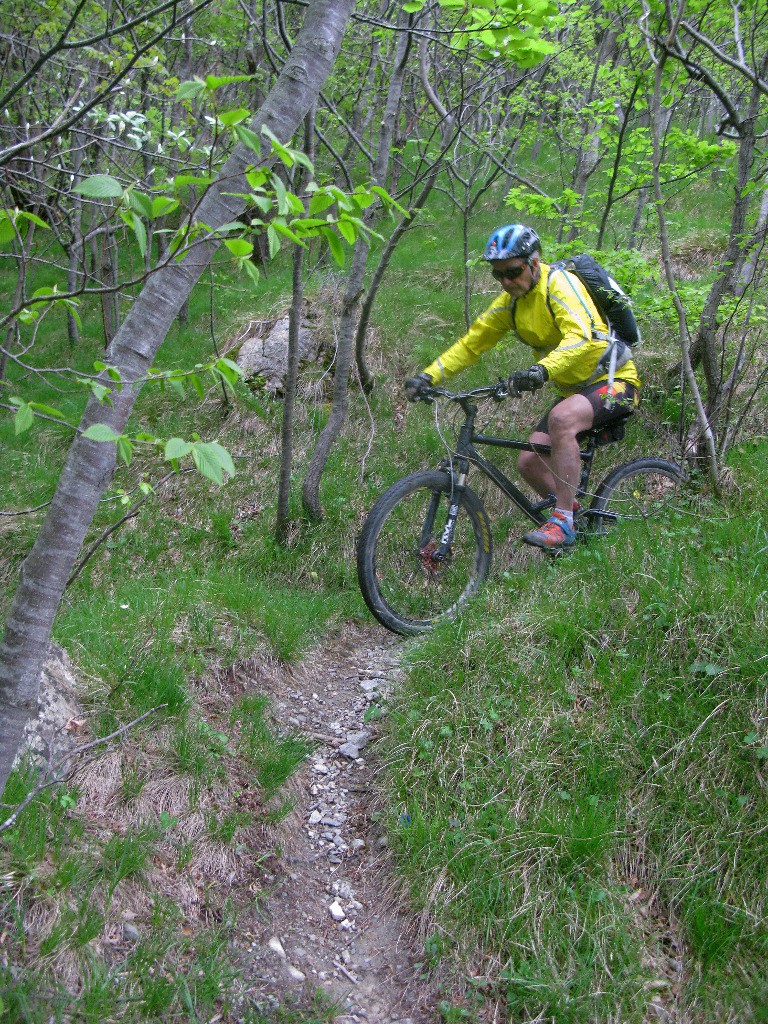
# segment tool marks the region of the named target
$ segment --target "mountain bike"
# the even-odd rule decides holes
[[[493,547],[491,521],[480,497],[467,485],[470,467],[477,467],[534,525],[542,524],[555,504],[555,496],[533,502],[495,465],[478,451],[478,445],[551,455],[551,448],[524,440],[489,435],[475,430],[478,400],[488,399],[499,402],[513,396],[506,381],[460,393],[434,387],[422,389],[421,401],[455,403],[465,414],[453,448],[434,470],[419,470],[398,481],[381,495],[367,515],[357,543],[358,582],[368,608],[380,623],[395,633],[410,635],[428,631],[441,619],[453,617],[477,593],[490,571]],[[622,439],[632,410],[617,410],[617,416],[608,424],[581,433],[581,476],[576,498],[581,505],[574,521],[578,539],[609,533],[625,520],[645,520],[676,499],[686,479],[681,466],[662,458],[648,457],[626,462],[612,469],[592,494],[588,488],[596,448]]]

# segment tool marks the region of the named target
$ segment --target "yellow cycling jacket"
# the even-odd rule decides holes
[[[529,293],[515,300],[505,292],[498,296],[472,325],[468,332],[423,371],[437,383],[474,364],[482,353],[496,346],[509,330],[514,330],[520,339],[533,349],[535,360],[546,368],[551,381],[563,397],[572,394],[591,383],[608,378],[608,373],[595,375],[598,362],[606,351],[608,326],[600,315],[581,281],[573,274],[561,269],[552,269],[542,261],[539,281]],[[617,370],[617,377],[639,387],[640,380],[633,362],[629,360]]]

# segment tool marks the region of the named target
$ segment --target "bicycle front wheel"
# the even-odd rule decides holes
[[[446,526],[449,508],[455,499],[451,477],[441,471],[420,471],[400,480],[379,498],[366,519],[358,541],[357,560],[359,585],[367,606],[378,621],[391,631],[404,635],[416,634],[430,630],[438,619],[454,616],[478,590],[488,573],[492,555],[490,524],[480,499],[469,489],[462,492],[453,542],[445,558],[439,562],[433,559]]]
[[[676,502],[686,479],[683,470],[677,464],[663,459],[651,458],[643,458],[621,465],[612,471],[599,487],[588,513],[593,533],[604,534],[610,532],[618,521],[646,520]]]

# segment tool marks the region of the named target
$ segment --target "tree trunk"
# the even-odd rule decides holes
[[[285,540],[290,519],[290,504],[294,424],[299,356],[299,338],[303,308],[303,279],[304,247],[295,244],[293,252],[292,302],[289,317],[288,352],[287,368],[284,386],[284,395],[281,431],[281,454],[275,532],[276,539],[280,544]],[[310,161],[314,161],[314,134],[315,112],[314,107],[305,119],[304,150]],[[301,174],[296,191],[301,192],[302,184]]]
[[[49,511],[32,550],[22,566],[19,583],[8,616],[3,644],[0,648],[0,789],[4,785],[14,761],[26,721],[35,713],[39,679],[56,610],[100,498],[112,478],[116,460],[115,444],[90,441],[79,435],[73,442]],[[111,391],[112,405],[89,401],[80,427],[85,428],[99,421],[122,433],[131,413],[140,387],[177,313],[217,249],[218,242],[199,243],[184,260],[163,266],[150,278],[120,328],[107,358],[122,374],[123,389]],[[258,134],[265,124],[281,140],[287,143],[316,98],[336,59],[355,0],[312,0],[293,51],[251,127]],[[253,153],[243,146],[237,146],[197,211],[198,220],[213,227],[232,221],[240,214],[245,204],[232,193],[249,191],[243,172],[253,163]]]
[[[349,377],[353,358],[357,307],[362,293],[369,246],[366,236],[361,233],[356,239],[350,272],[345,292],[334,371],[333,399],[331,413],[312,454],[302,490],[302,498],[305,510],[315,519],[323,517],[319,491],[320,483],[331,449],[344,426],[349,402]],[[382,184],[386,179],[411,42],[411,33],[405,30],[410,20],[410,15],[401,10],[399,25],[401,29],[381,128],[373,178],[375,183]],[[370,216],[364,219],[370,224]]]

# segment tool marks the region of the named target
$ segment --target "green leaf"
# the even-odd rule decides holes
[[[206,84],[201,78],[196,78],[180,83],[176,91],[176,98],[182,100],[195,98],[201,96],[205,92]]]
[[[60,419],[66,422],[66,417],[61,411],[51,406],[33,401],[29,403],[30,406],[34,411]]]
[[[120,436],[117,441],[117,447],[118,455],[126,465],[130,465],[133,454],[133,445],[131,441],[124,436]]]
[[[715,664],[702,661],[696,661],[689,667],[689,672],[694,675],[704,675],[712,677],[716,676],[725,671],[725,667]]]
[[[235,138],[258,156],[261,157],[261,140],[257,134],[251,129],[243,125],[237,124],[233,126],[233,133]]]
[[[100,423],[93,424],[82,433],[82,437],[93,441],[102,442],[115,442],[121,437],[111,427],[106,424]]]
[[[422,10],[425,0],[411,0],[411,2],[405,3],[402,8],[406,13],[416,13]]]
[[[148,218],[152,219],[153,202],[152,197],[135,189],[129,189],[126,194],[126,199],[131,209],[137,213]]]
[[[240,264],[241,268],[249,277],[254,285],[258,285],[260,280],[260,274],[257,266],[250,260],[245,260]]]
[[[204,391],[202,383],[198,375],[194,373],[189,376],[190,382],[198,395],[201,401],[204,399]]]
[[[758,732],[752,731],[745,735],[742,742],[746,745],[751,745],[758,741],[759,737]]]
[[[122,197],[124,190],[119,181],[110,175],[96,174],[89,177],[74,187],[73,191],[89,198],[101,199]]]
[[[225,245],[236,258],[241,259],[250,255],[253,251],[253,244],[241,238],[229,239],[225,240]]]
[[[337,228],[339,232],[350,245],[354,244],[357,232],[353,224],[348,220],[342,220],[337,221]]]
[[[34,422],[34,413],[28,403],[22,403],[14,417],[14,428],[16,436],[30,429]]]
[[[763,760],[768,759],[768,744],[760,747],[757,751],[757,755],[758,759]]]
[[[3,210],[0,213],[0,245],[6,244],[16,238],[16,232],[13,220],[8,216],[7,211]]]
[[[213,369],[226,379],[229,384],[233,386],[243,375],[241,368],[236,362],[225,357],[220,357],[216,360]]]
[[[280,249],[280,242],[279,235],[271,224],[267,226],[267,235],[270,259],[272,259]]]
[[[179,201],[168,196],[162,195],[153,198],[151,210],[149,215],[151,219],[156,219],[172,212],[180,206]]]
[[[145,256],[147,245],[147,234],[146,227],[142,219],[136,213],[129,212],[128,217],[122,217],[133,231],[137,241],[141,255]]]
[[[312,196],[309,205],[309,211],[310,215],[315,215],[322,212],[334,204],[335,199],[326,193],[319,192]]]
[[[276,219],[271,222],[270,226],[278,233],[287,237],[296,244],[300,245],[304,248],[305,244],[300,237],[280,219]]]
[[[238,124],[250,116],[250,111],[245,108],[238,108],[218,114],[218,119],[221,124],[226,127],[232,127]]]
[[[226,475],[233,476],[235,471],[233,462],[228,452],[220,445],[214,442],[199,442],[193,446],[192,453],[193,460],[199,472],[221,486],[225,481]]]
[[[324,228],[322,232],[328,243],[333,258],[340,268],[343,268],[345,257],[343,247],[339,238],[331,228]]]
[[[194,446],[191,442],[186,441],[180,438],[170,438],[166,443],[164,453],[165,460],[181,459],[187,456],[192,450]]]
[[[254,76],[250,75],[218,76],[206,75],[204,83],[206,88],[209,92],[213,92],[225,85],[251,81]]]
[[[37,215],[33,213],[25,211],[18,211],[17,217],[31,222],[47,230],[50,230],[50,225],[44,220]]]

